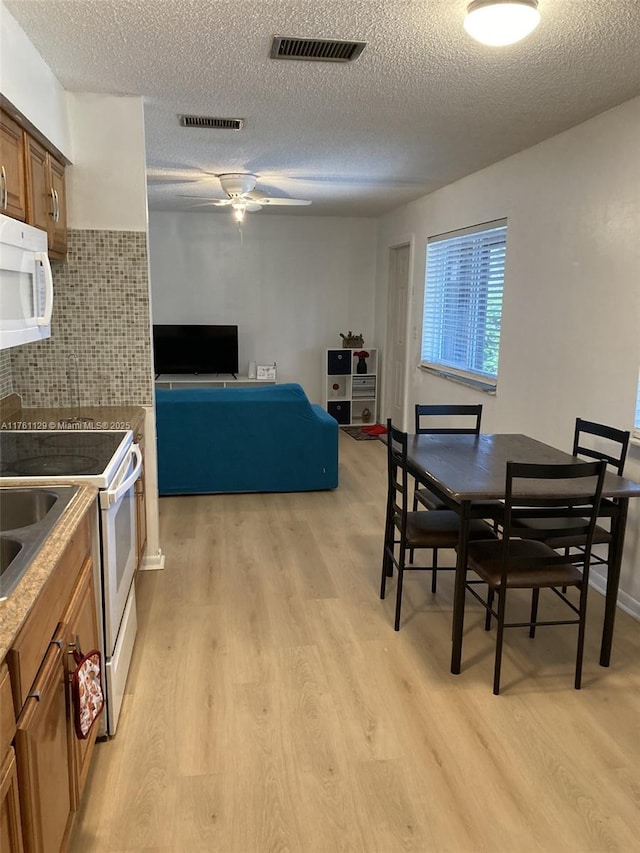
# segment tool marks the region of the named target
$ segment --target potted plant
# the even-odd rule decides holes
[[[343,340],[343,348],[363,347],[364,341],[362,334],[356,335],[350,329],[347,334],[340,333],[340,336]]]

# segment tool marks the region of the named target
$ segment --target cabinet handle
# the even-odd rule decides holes
[[[76,651],[82,655],[80,637],[77,633],[75,636],[75,640],[70,642],[68,645],[69,654],[73,654]]]
[[[57,645],[59,649],[62,649],[64,645],[64,640],[62,639],[53,639],[50,644],[51,645]]]
[[[40,691],[33,691],[29,693],[27,698],[35,698],[38,703],[41,699],[41,695]]]
[[[8,205],[8,195],[5,166],[2,166],[0,176],[2,184],[1,204],[2,209],[7,209]]]

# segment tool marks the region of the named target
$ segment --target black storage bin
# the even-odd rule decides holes
[[[327,410],[330,415],[335,418],[339,424],[349,424],[351,415],[351,402],[340,402],[330,401],[327,405]]]
[[[330,375],[345,374],[351,374],[351,361],[352,355],[351,350],[347,349],[343,350],[334,350],[328,352],[328,367],[327,372]]]

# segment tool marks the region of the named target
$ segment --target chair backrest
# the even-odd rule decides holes
[[[630,439],[630,431],[625,431],[605,425],[577,418],[574,432],[573,455],[591,458],[605,461],[621,476],[623,472]],[[594,436],[604,440],[599,448],[594,447],[588,439]]]
[[[479,435],[482,410],[482,404],[472,405],[445,405],[415,404],[415,434],[464,434]],[[429,420],[433,417],[445,417],[454,418],[463,417],[468,418],[466,427],[452,426],[432,426]],[[427,423],[422,421],[427,419]]]
[[[571,519],[571,536],[576,538],[585,551],[571,556],[571,561],[580,564],[584,574],[588,576],[592,542],[600,505],[604,478],[606,471],[606,460],[593,462],[545,464],[506,462],[505,509],[503,527],[503,569],[509,564],[513,565],[518,562],[511,546],[515,540],[532,539],[549,542],[567,537],[566,519]],[[541,569],[567,561],[566,555],[553,552],[534,560],[534,564]],[[526,556],[526,562],[532,564],[531,556]]]
[[[408,437],[407,433],[403,432],[392,425],[391,419],[387,419],[387,426],[388,489],[388,499],[390,507],[395,515],[400,517],[402,526],[405,526],[408,506],[408,493],[407,450]]]

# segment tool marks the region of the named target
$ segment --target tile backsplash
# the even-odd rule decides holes
[[[11,390],[21,396],[23,406],[151,405],[153,380],[150,329],[150,308],[146,233],[142,232],[123,232],[88,230],[70,230],[68,236],[68,253],[66,263],[53,263],[54,301],[51,339],[10,349],[11,362],[8,394]],[[0,384],[5,376],[4,359],[0,359]]]
[[[0,353],[0,400],[12,392],[11,354],[9,350],[2,350]]]

